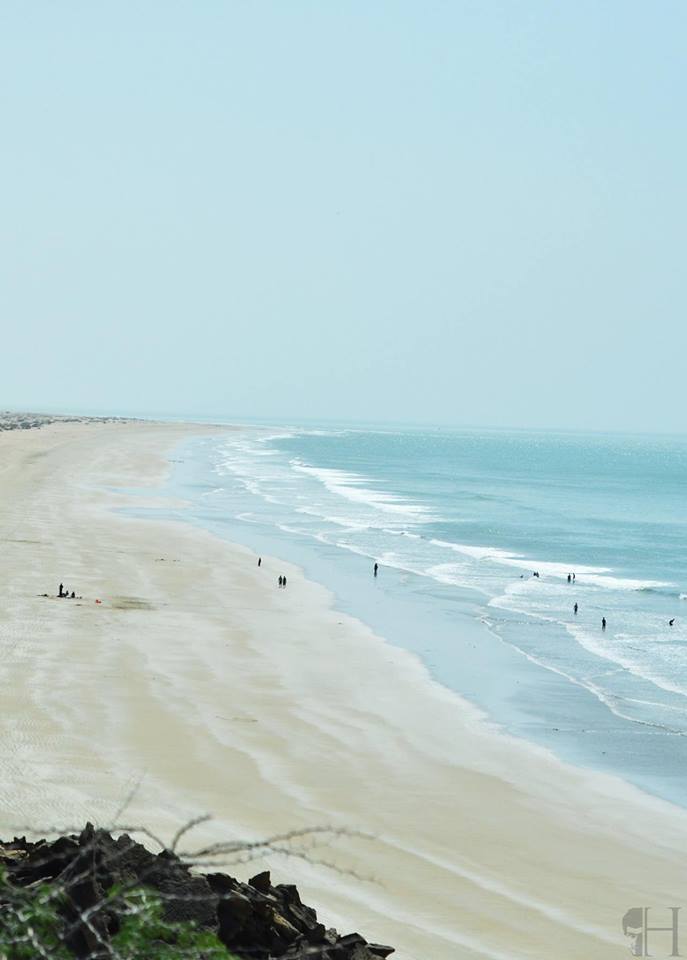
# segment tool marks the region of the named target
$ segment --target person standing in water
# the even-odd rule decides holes
[[[570,583],[571,583],[572,578],[570,572],[567,576],[567,582]]]
[[[604,617],[602,617],[602,630],[605,630],[606,628],[606,618]]]
[[[578,611],[578,604],[579,603],[575,602],[574,607],[574,614],[577,615]]]
[[[377,577],[378,573],[378,564],[376,561],[374,564],[373,573],[374,577]]]

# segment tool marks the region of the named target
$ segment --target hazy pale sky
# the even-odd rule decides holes
[[[430,421],[446,423],[684,431],[686,349],[685,226],[687,7],[684,2],[433,0],[273,0],[4,1],[0,6],[0,89],[1,113],[0,304],[4,328],[0,369],[0,407],[236,416]]]

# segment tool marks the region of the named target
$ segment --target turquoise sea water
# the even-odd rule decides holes
[[[339,608],[358,616],[388,639],[420,655],[435,678],[482,707],[495,724],[551,748],[562,758],[613,772],[663,797],[687,805],[687,710],[687,438],[407,429],[262,429],[246,427],[229,436],[192,440],[178,450],[171,488],[191,505],[179,515],[259,551],[301,564],[309,576],[334,590]],[[371,574],[374,560],[381,564],[377,579]]]

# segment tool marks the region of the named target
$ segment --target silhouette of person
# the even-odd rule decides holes
[[[261,557],[259,557],[257,562],[257,566],[260,567],[261,565]]]
[[[278,579],[279,587],[282,587],[283,585],[283,577],[280,575]]]
[[[669,625],[672,627],[674,625],[675,619],[676,618],[673,618],[669,620]]]
[[[572,578],[572,580],[575,581],[576,579],[576,575],[573,571]]]
[[[602,630],[605,630],[606,628],[606,618],[604,617],[602,617]]]
[[[286,587],[287,581],[286,575],[285,577],[284,575],[282,579],[283,581],[283,587]]]
[[[578,604],[579,603],[575,602],[574,607],[574,614],[577,615],[578,611]]]
[[[572,578],[570,572],[567,576],[567,582],[570,583],[571,583]]]
[[[374,577],[377,577],[378,573],[378,564],[379,563],[375,562],[373,570],[374,574]]]
[[[63,597],[64,590],[63,585],[61,582],[59,585],[59,590],[58,595],[59,597]]]
[[[72,599],[75,598],[75,593],[73,590],[71,593],[71,597]]]

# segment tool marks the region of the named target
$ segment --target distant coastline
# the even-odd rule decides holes
[[[51,414],[31,412],[5,411],[0,410],[0,431],[24,430],[29,429],[39,429],[55,423],[67,424],[74,423],[98,423],[131,422],[137,418],[113,416],[88,416],[61,414]]]

